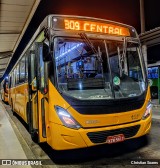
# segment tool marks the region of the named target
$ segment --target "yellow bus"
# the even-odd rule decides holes
[[[9,74],[9,102],[13,111],[20,115],[29,126],[31,137],[39,142],[47,142],[54,150],[64,150],[89,147],[101,144],[108,144],[117,143],[125,140],[142,136],[150,132],[151,124],[151,114],[150,93],[147,81],[146,69],[144,63],[139,39],[135,29],[130,26],[112,21],[88,17],[57,15],[50,15],[45,18],[20,56],[17,62]]]
[[[3,102],[8,103],[8,77],[5,77],[1,83],[1,97],[2,101],[5,101]]]

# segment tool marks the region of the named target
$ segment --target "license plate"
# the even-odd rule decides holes
[[[118,134],[120,135],[108,136],[106,142],[109,144],[121,142],[125,140],[125,138],[123,134]]]

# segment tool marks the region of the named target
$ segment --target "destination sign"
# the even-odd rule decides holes
[[[130,36],[130,33],[128,28],[119,26],[112,24],[108,24],[96,22],[85,21],[79,20],[74,20],[64,19],[64,29],[70,30],[85,31],[93,32],[97,33],[101,33],[114,35],[125,36]]]

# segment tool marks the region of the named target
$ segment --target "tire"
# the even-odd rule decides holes
[[[32,142],[38,143],[38,135],[36,131],[32,131],[31,134],[31,139],[34,141]]]

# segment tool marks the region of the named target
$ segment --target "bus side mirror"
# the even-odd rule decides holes
[[[46,62],[53,60],[52,59],[52,57],[49,46],[45,43],[43,43],[43,61]]]

